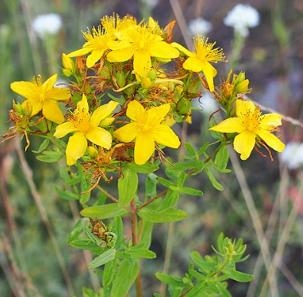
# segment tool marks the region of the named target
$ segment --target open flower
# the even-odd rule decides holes
[[[177,43],[172,43],[172,45],[189,57],[183,64],[183,68],[195,72],[203,72],[209,86],[209,89],[212,93],[214,90],[214,86],[213,79],[217,73],[216,69],[209,63],[212,62],[216,63],[219,61],[225,61],[225,57],[221,48],[214,48],[215,43],[208,43],[208,39],[205,40],[205,38],[201,36],[197,36],[197,38],[193,38],[196,52],[191,52],[179,44]]]
[[[239,153],[242,160],[246,160],[250,155],[255,145],[256,141],[259,142],[262,140],[269,146],[278,152],[282,152],[285,146],[277,137],[270,133],[282,124],[281,121],[281,115],[273,113],[271,114],[261,115],[260,108],[255,106],[253,102],[250,101],[236,100],[236,113],[237,117],[232,117],[225,120],[210,129],[211,130],[224,133],[239,133],[234,140],[234,148]]]
[[[151,68],[151,57],[155,57],[165,59],[170,59],[179,57],[179,52],[169,44],[163,41],[161,36],[153,32],[145,26],[132,26],[126,31],[125,36],[125,40],[119,42],[111,43],[110,48],[114,51],[108,53],[107,57],[108,61],[113,62],[123,62],[128,60],[134,57],[133,66],[135,74],[141,77],[145,77]]]
[[[34,77],[32,82],[27,82],[23,81],[15,82],[11,83],[11,89],[18,94],[26,98],[30,103],[32,107],[32,116],[36,115],[36,114],[42,110],[42,113],[45,118],[53,122],[60,124],[64,121],[64,117],[62,112],[57,102],[66,100],[70,98],[70,90],[66,88],[53,87],[57,80],[57,74],[55,74],[42,84],[42,77],[38,75],[37,79]]]
[[[109,49],[108,45],[110,41],[117,39],[121,39],[124,33],[125,29],[136,24],[136,21],[133,17],[127,16],[122,19],[120,19],[118,15],[116,17],[115,15],[111,17],[105,17],[101,19],[102,29],[100,25],[98,28],[93,27],[92,32],[89,29],[87,32],[83,32],[84,38],[88,41],[83,45],[82,49],[80,49],[70,53],[68,56],[73,57],[81,56],[90,53],[87,58],[86,63],[87,67],[93,67],[98,60],[102,57],[105,51]]]
[[[109,103],[102,105],[95,110],[92,115],[89,112],[89,108],[86,96],[83,94],[82,100],[78,102],[77,107],[69,117],[67,122],[57,126],[54,136],[58,138],[61,138],[70,133],[74,132],[74,135],[69,138],[66,150],[66,157],[67,165],[74,165],[78,159],[84,155],[87,147],[87,140],[88,140],[95,144],[107,149],[111,148],[112,140],[111,134],[103,128],[98,126],[107,126],[113,122],[114,118],[110,116],[119,103],[111,101]]]
[[[129,103],[126,114],[133,122],[130,123],[118,129],[114,132],[114,136],[119,140],[126,143],[133,141],[135,139],[134,159],[136,164],[145,164],[155,151],[155,142],[174,148],[179,148],[180,142],[178,138],[171,128],[163,121],[170,109],[170,105],[166,104],[146,110],[144,108],[139,102],[134,100]]]

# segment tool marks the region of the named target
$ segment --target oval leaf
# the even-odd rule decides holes
[[[119,207],[118,204],[114,203],[109,203],[109,204],[97,206],[88,207],[84,209],[80,212],[82,216],[83,216],[95,219],[105,219],[118,216],[123,216],[129,212],[125,209]]]
[[[161,223],[179,221],[184,219],[187,217],[187,213],[181,210],[173,209],[172,207],[161,212],[157,212],[157,211],[143,209],[138,211],[138,214],[141,218],[153,223]]]
[[[138,178],[137,173],[132,170],[128,168],[126,168],[123,172],[124,177],[119,179],[118,182],[119,202],[119,206],[122,207],[128,205],[133,198],[137,191],[138,185]]]
[[[115,259],[116,250],[114,249],[110,249],[108,250],[102,254],[98,256],[92,261],[88,264],[88,267],[91,268],[96,268],[105,264]]]

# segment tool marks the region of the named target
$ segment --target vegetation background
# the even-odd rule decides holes
[[[280,156],[273,152],[274,163],[254,152],[248,161],[240,163],[238,157],[231,150],[230,174],[218,176],[225,189],[220,192],[214,189],[203,174],[192,179],[192,187],[202,190],[205,194],[201,197],[182,197],[180,207],[189,213],[188,219],[175,225],[174,236],[170,238],[171,254],[170,274],[180,276],[187,268],[190,251],[197,250],[203,255],[211,253],[211,247],[220,232],[232,238],[244,238],[250,258],[243,263],[242,271],[255,274],[254,282],[246,284],[229,284],[233,296],[255,296],[290,297],[303,296],[303,205],[302,168],[289,169],[280,160]],[[1,182],[0,235],[0,296],[69,296],[68,287],[79,297],[83,285],[97,289],[99,285],[98,277],[86,268],[92,255],[74,249],[66,244],[66,237],[79,215],[79,207],[76,203],[59,199],[52,184],[61,185],[59,173],[60,164],[40,163],[31,151],[37,149],[40,143],[36,140],[32,141],[30,149],[26,153],[22,152],[25,145],[13,140],[0,145],[0,178]],[[62,77],[60,68],[62,52],[68,53],[83,46],[84,40],[80,31],[98,24],[101,17],[115,12],[122,16],[129,13],[140,19],[152,16],[163,28],[169,21],[176,20],[174,40],[183,44],[191,43],[191,36],[187,26],[191,20],[201,16],[212,23],[212,29],[208,34],[210,41],[216,41],[229,58],[233,48],[233,29],[224,25],[223,18],[240,1],[212,0],[0,0],[0,135],[5,134],[9,125],[8,112],[17,96],[9,88],[11,81],[30,80],[33,75],[42,74],[45,79],[57,71]],[[256,8],[260,14],[260,25],[249,32],[235,72],[245,71],[253,91],[249,97],[267,107],[300,121],[285,118],[282,129],[283,142],[303,141],[302,125],[303,117],[303,0],[251,0],[245,2]],[[156,228],[151,249],[157,253],[158,259],[144,263],[143,285],[149,297],[159,290],[159,284],[154,276],[154,272],[163,270],[168,233],[174,230],[166,224]],[[193,125],[188,126],[187,141],[199,147],[209,138],[207,104],[203,99],[199,101],[204,112],[193,111]],[[42,39],[34,32],[31,24],[36,15],[55,12],[61,16],[63,26],[54,38]],[[218,66],[217,83],[227,76],[229,64]],[[176,125],[176,130],[179,134],[182,129]]]

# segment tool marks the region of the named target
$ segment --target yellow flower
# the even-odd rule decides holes
[[[107,131],[99,126],[107,126],[113,122],[114,118],[110,116],[119,103],[112,101],[97,108],[92,115],[90,114],[86,96],[83,94],[82,100],[78,102],[77,107],[69,117],[67,122],[57,126],[54,136],[58,138],[61,138],[70,133],[74,132],[74,135],[69,138],[66,150],[66,160],[68,165],[72,165],[76,163],[76,161],[84,155],[87,147],[87,140],[88,140],[95,144],[108,149],[111,147],[112,139],[111,134]]]
[[[57,102],[66,100],[70,98],[70,91],[68,88],[64,88],[54,87],[54,85],[57,80],[57,74],[55,74],[42,84],[42,77],[38,75],[37,79],[34,77],[32,82],[18,81],[20,82],[13,82],[10,86],[13,91],[27,99],[26,101],[29,101],[32,107],[32,116],[36,115],[36,114],[42,110],[42,113],[45,118],[53,122],[60,124],[64,121],[64,117],[62,112]]]
[[[108,53],[107,57],[108,61],[113,62],[123,62],[128,60],[134,57],[133,66],[135,74],[141,77],[146,77],[151,68],[151,57],[155,57],[159,58],[168,59],[176,58],[179,56],[179,52],[169,44],[163,41],[162,37],[159,35],[154,33],[145,26],[132,26],[127,29],[125,33],[125,38],[120,42],[111,43],[110,48],[114,51]]]
[[[259,142],[261,138],[268,146],[279,152],[283,152],[285,146],[277,137],[270,133],[282,124],[281,121],[281,115],[273,113],[271,114],[261,115],[260,108],[255,106],[251,101],[236,100],[236,113],[237,117],[232,117],[225,120],[210,129],[211,130],[224,133],[239,133],[234,140],[234,148],[239,153],[242,160],[246,160],[250,155],[255,145],[256,141]]]
[[[203,36],[197,36],[197,38],[193,38],[196,52],[191,52],[182,46],[176,43],[171,44],[189,57],[183,64],[183,68],[195,72],[203,72],[209,86],[210,91],[213,92],[214,88],[213,78],[216,76],[217,72],[216,69],[209,63],[212,62],[216,63],[219,61],[225,61],[225,57],[221,48],[214,48],[215,43],[207,43],[208,39],[205,40]]]
[[[110,35],[104,33],[100,26],[98,26],[98,28],[93,27],[92,32],[88,29],[88,31],[87,32],[83,32],[84,38],[88,41],[83,45],[82,49],[76,50],[67,55],[70,57],[76,57],[84,55],[89,53],[91,54],[87,57],[86,64],[88,68],[93,67],[98,60],[103,56],[104,53],[108,48],[107,42],[111,39]]]
[[[74,57],[90,54],[87,58],[86,64],[89,68],[94,66],[97,61],[102,57],[105,51],[109,49],[109,43],[117,38],[120,39],[123,37],[125,29],[133,25],[136,25],[136,21],[133,17],[129,16],[124,17],[121,21],[118,15],[110,17],[106,16],[101,19],[102,29],[99,25],[96,30],[94,26],[91,33],[88,28],[88,32],[83,32],[84,37],[87,41],[82,48],[73,52],[68,55],[70,57]]]
[[[129,103],[126,114],[133,122],[130,123],[118,129],[114,132],[114,136],[119,140],[126,143],[133,141],[135,139],[134,161],[137,165],[145,164],[155,151],[155,142],[173,148],[179,148],[180,142],[178,138],[171,128],[163,121],[170,109],[170,105],[166,104],[146,110],[144,108],[139,102],[134,100]]]

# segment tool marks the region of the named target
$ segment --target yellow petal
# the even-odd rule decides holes
[[[77,131],[77,130],[71,122],[66,122],[62,124],[61,124],[56,127],[56,132],[55,130],[54,136],[58,138],[61,138],[65,136],[69,133]]]
[[[204,66],[204,63],[199,59],[195,57],[189,57],[183,64],[183,68],[187,70],[189,70],[195,72],[201,72]]]
[[[284,150],[285,146],[285,144],[279,140],[276,136],[269,132],[265,130],[261,129],[260,130],[256,132],[259,137],[264,140],[265,143],[269,146],[275,150],[279,152],[281,152]]]
[[[68,54],[69,57],[75,57],[82,56],[89,53],[93,50],[93,47],[84,47],[84,48],[74,51]]]
[[[141,51],[136,51],[134,54],[134,65],[133,65],[135,73],[142,77],[146,77],[151,68],[151,60],[150,56],[148,52],[144,50],[139,50]]]
[[[101,58],[105,50],[105,49],[101,50],[93,50],[89,56],[87,58],[86,62],[86,66],[89,68],[93,67],[97,61]]]
[[[110,62],[123,62],[128,60],[134,55],[135,49],[131,46],[119,50],[115,50],[109,53],[108,52],[107,59]]]
[[[46,119],[47,119],[58,124],[60,124],[64,122],[64,117],[62,112],[58,104],[55,100],[49,99],[50,100],[45,100],[44,103],[43,107],[42,112]]]
[[[214,90],[214,85],[213,78],[216,76],[217,72],[213,66],[209,63],[205,61],[206,62],[203,62],[204,65],[202,69],[203,74],[204,74],[208,84],[210,92],[213,92]]]
[[[177,148],[180,146],[180,142],[178,137],[171,128],[164,124],[157,126],[153,134],[153,137],[155,141],[163,145],[173,148]]]
[[[154,140],[149,137],[148,135],[139,133],[136,138],[135,145],[134,156],[134,160],[136,164],[141,165],[145,164],[152,155],[154,152],[155,148],[155,144]]]
[[[110,133],[104,129],[99,127],[91,127],[85,134],[86,138],[93,143],[100,146],[105,148],[108,149],[111,147],[112,142],[112,138]]]
[[[57,100],[66,100],[70,98],[70,89],[68,88],[64,88],[54,87],[48,92],[47,97],[50,98]]]
[[[99,125],[100,121],[104,119],[110,115],[119,104],[120,103],[118,103],[114,101],[110,101],[109,103],[102,105],[96,109],[93,113],[91,117],[90,122],[91,125],[96,127]]]
[[[154,45],[153,43],[149,51],[149,52],[152,57],[165,58],[171,59],[172,58],[177,58],[179,55],[179,51],[173,47],[169,44],[163,41],[159,41],[161,42],[156,42]]]
[[[80,100],[77,104],[77,109],[81,111],[83,113],[88,113],[89,109],[89,108],[86,95],[84,94],[83,93],[82,100]]]
[[[210,128],[209,130],[215,131],[223,133],[240,133],[246,129],[240,118],[236,117],[231,117]]]
[[[236,102],[236,113],[239,118],[243,118],[243,114],[244,115],[248,113],[254,114],[256,108],[253,102],[252,101],[248,101],[237,99]]]
[[[66,157],[67,165],[71,165],[75,164],[77,160],[83,156],[86,150],[87,146],[87,141],[84,135],[84,133],[80,132],[76,132],[74,135],[69,138],[66,150]]]
[[[260,127],[263,129],[270,131],[274,129],[276,127],[282,125],[282,116],[279,114],[273,113],[271,114],[267,114],[260,117]]]
[[[25,100],[27,101],[23,101],[25,102],[29,101],[32,108],[32,112],[31,115],[33,116],[35,115],[42,110],[43,106],[43,104],[38,100]]]
[[[171,45],[172,46],[178,49],[178,50],[182,52],[186,55],[190,57],[196,56],[195,55],[195,53],[191,52],[187,49],[181,45],[175,42],[171,43]]]
[[[57,80],[57,74],[54,74],[54,75],[47,79],[43,84],[43,89],[45,93],[46,93],[52,89]]]
[[[146,112],[144,108],[138,101],[134,100],[129,103],[127,108],[126,115],[132,120],[136,122],[142,122],[145,118],[146,120]]]
[[[114,131],[113,135],[119,140],[126,143],[133,141],[136,137],[139,131],[139,125],[136,123],[129,123],[131,124],[126,124],[126,125]]]
[[[160,106],[152,108],[147,111],[148,119],[148,123],[156,124],[160,124],[164,119],[165,115],[166,116],[170,109],[170,104],[164,104]]]
[[[31,82],[20,81],[18,82],[12,82],[10,86],[13,91],[18,94],[28,99],[32,97],[33,93],[35,93],[36,89],[35,85]]]
[[[236,136],[233,143],[235,151],[242,155],[240,155],[240,157],[242,160],[247,160],[250,155],[254,147],[255,143],[255,139],[256,135],[253,133],[249,131],[243,131],[243,132]]]

